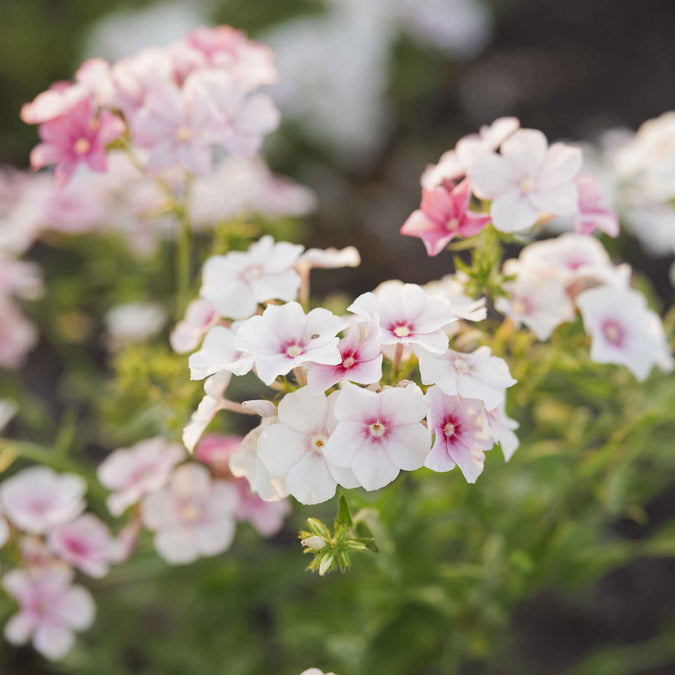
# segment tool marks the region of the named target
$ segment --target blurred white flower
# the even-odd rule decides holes
[[[157,303],[145,303],[139,302],[118,305],[110,310],[106,315],[105,320],[109,345],[112,349],[116,349],[127,345],[146,341],[160,332],[166,323],[167,317],[165,310]]]

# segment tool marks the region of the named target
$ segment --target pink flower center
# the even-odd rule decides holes
[[[251,282],[261,278],[264,272],[262,266],[258,265],[253,265],[248,267],[241,272],[240,277],[243,281],[247,282]]]
[[[185,522],[193,522],[198,521],[201,515],[200,510],[194,503],[188,503],[181,507],[180,512],[181,519]]]
[[[286,347],[285,351],[286,355],[290,358],[295,358],[303,353],[303,346],[298,344],[291,344]]]
[[[342,364],[343,368],[348,369],[352,368],[355,364],[356,361],[353,355],[350,355],[343,359],[343,360]]]
[[[175,137],[178,142],[185,143],[191,140],[195,136],[195,132],[191,129],[187,127],[179,127],[175,132]]]
[[[410,336],[412,332],[412,328],[409,322],[400,322],[395,324],[390,330],[397,337],[402,338]]]
[[[325,433],[321,433],[313,436],[310,441],[310,444],[313,450],[320,452],[322,452],[326,444],[327,440]]]
[[[88,551],[88,547],[86,543],[80,539],[72,537],[65,540],[65,547],[68,551],[74,555],[78,556],[82,556],[86,555]]]
[[[88,153],[91,149],[91,145],[90,141],[86,138],[79,138],[74,144],[73,148],[75,153],[78,155],[84,155]]]
[[[624,342],[625,332],[623,326],[617,322],[609,319],[602,324],[602,334],[607,342],[615,346],[619,346]]]
[[[459,421],[456,417],[452,415],[448,415],[443,421],[442,426],[442,430],[443,434],[447,440],[456,440],[460,434],[461,430],[461,426]]]
[[[446,224],[446,229],[450,231],[455,231],[458,227],[460,222],[458,218],[451,218]]]
[[[472,370],[472,365],[463,359],[461,358],[456,358],[454,361],[455,369],[461,374],[469,374]]]
[[[533,307],[531,301],[527,298],[521,296],[519,297],[513,297],[511,307],[513,314],[521,316],[526,316],[532,314]]]
[[[387,427],[379,420],[373,422],[368,425],[368,430],[371,437],[378,439],[382,437],[387,432]]]

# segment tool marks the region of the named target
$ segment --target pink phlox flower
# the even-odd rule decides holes
[[[606,201],[600,190],[600,186],[595,178],[588,174],[579,174],[575,180],[578,193],[578,211],[574,218],[575,231],[580,234],[588,235],[598,230],[612,237],[619,236],[619,222],[615,213],[607,206]]]
[[[121,136],[125,130],[125,124],[120,118],[107,111],[102,111],[97,114],[94,104],[88,99],[84,99],[65,114],[40,126],[39,132],[42,142],[31,151],[31,167],[36,170],[52,164],[56,165],[54,171],[54,180],[57,186],[65,186],[71,179],[80,163],[88,166],[93,172],[104,173],[107,169],[106,151],[109,144]]]
[[[443,298],[448,301],[453,312],[459,319],[475,322],[484,320],[487,316],[486,298],[473,299],[466,294],[465,285],[457,274],[454,275],[447,275],[436,281],[430,282],[424,285],[423,289],[429,295],[436,295]]]
[[[492,448],[494,442],[484,431],[482,417],[482,405],[480,401],[444,394],[438,386],[433,386],[425,393],[429,409],[428,418],[429,427],[434,436],[434,445],[424,464],[428,468],[440,472],[450,471],[458,465],[468,483],[475,483],[478,476],[483,472],[484,452]]]
[[[56,526],[74,520],[85,508],[84,496],[87,486],[82,478],[73,474],[58,474],[49,468],[37,466],[23,470],[14,476],[4,481],[0,487],[0,504],[3,512],[12,523],[20,529],[32,534],[42,534]]]
[[[185,456],[184,450],[177,444],[171,444],[159,436],[138,443],[132,447],[115,450],[99,466],[97,476],[102,485],[113,491],[106,502],[109,510],[114,516],[119,516],[130,506],[138,502],[145,494],[162,488],[168,479],[173,469]]]
[[[427,412],[426,402],[420,388],[411,383],[404,387],[386,388],[378,393],[348,383],[338,392],[334,412],[338,425],[328,440],[324,453],[328,461],[339,467],[350,468],[366,490],[375,490],[385,486],[396,478],[401,470],[416,470],[422,466],[430,449],[430,437],[427,428],[421,423]]]
[[[50,122],[69,113],[75,107],[88,98],[88,92],[85,86],[64,81],[60,81],[52,84],[49,89],[39,94],[31,103],[27,103],[22,106],[20,117],[24,123],[34,125]]]
[[[27,571],[15,569],[3,575],[3,583],[5,590],[19,603],[19,612],[10,618],[5,627],[5,637],[10,643],[18,645],[25,644],[31,639],[35,649],[47,658],[56,660],[64,657],[73,646],[74,632],[88,629],[94,621],[95,605],[89,592],[79,585],[72,585],[72,572],[66,568],[53,566],[42,570]]]
[[[216,312],[208,301],[199,298],[190,302],[186,310],[184,318],[177,323],[170,336],[170,343],[174,351],[179,354],[184,354],[192,351],[197,348],[208,331],[218,320]]]
[[[557,215],[570,217],[577,211],[578,195],[574,179],[581,167],[582,158],[580,149],[560,143],[549,146],[544,134],[538,130],[526,129],[516,132],[501,145],[501,154],[492,153],[482,158],[470,167],[468,174],[472,182],[472,188],[479,197],[493,200],[489,210],[495,228],[505,232],[518,232],[528,229],[541,220]]]
[[[110,564],[115,558],[115,543],[106,525],[99,518],[87,513],[70,522],[62,524],[49,531],[48,542],[53,551],[61,558],[90,576],[100,578],[107,574]]]
[[[227,403],[224,395],[231,381],[232,374],[225,370],[221,370],[206,379],[204,385],[205,394],[183,431],[182,437],[183,443],[189,452],[193,452],[197,443],[218,412],[224,409]]]
[[[421,238],[429,255],[434,256],[442,252],[449,242],[457,236],[468,237],[475,235],[490,222],[490,216],[477,213],[469,210],[471,191],[469,182],[466,180],[453,188],[444,184],[430,190],[424,189],[420,208],[412,213],[401,228],[401,234]]]
[[[189,363],[191,379],[199,380],[222,371],[226,371],[239,376],[246,374],[251,370],[254,360],[252,356],[243,353],[235,347],[235,331],[224,326],[218,325],[211,328],[206,335],[200,350],[190,356]]]
[[[337,333],[344,328],[344,321],[327,310],[322,308],[313,309],[306,315],[298,302],[291,302],[284,305],[269,305],[262,314],[251,318],[240,327],[235,336],[234,345],[241,352],[254,358],[256,371],[261,380],[269,386],[278,376],[287,374],[295,367],[310,364],[336,365],[343,360],[337,346],[338,342]]]
[[[354,322],[337,345],[341,356],[341,362],[336,365],[309,365],[308,370],[308,385],[315,390],[325,391],[339,382],[346,381],[356,382],[360,384],[371,384],[379,382],[382,376],[382,363],[383,357],[380,351],[379,334],[379,326],[372,322]]]
[[[422,288],[414,284],[390,284],[373,293],[365,293],[358,297],[348,309],[362,318],[379,324],[379,338],[382,345],[401,345],[411,347],[420,346],[437,353],[443,353],[447,347],[448,337],[443,328],[458,319],[452,311],[450,304],[443,298],[426,294]]]
[[[334,497],[337,484],[350,488],[359,487],[359,482],[349,468],[336,466],[324,453],[336,423],[333,413],[337,392],[327,398],[322,392],[313,391],[308,387],[302,387],[294,392],[287,394],[278,405],[278,421],[265,427],[258,441],[257,452],[262,462],[272,475],[283,479],[290,494],[303,504],[316,504]]]
[[[519,446],[519,440],[514,431],[519,428],[519,423],[506,415],[505,400],[501,404],[492,410],[483,410],[483,420],[485,433],[501,446],[505,461],[509,461]]]
[[[238,521],[248,522],[264,537],[274,536],[282,527],[285,519],[290,512],[290,506],[287,499],[275,501],[265,501],[258,495],[252,491],[248,482],[245,478],[239,478],[235,484],[239,492],[239,505],[235,514]]]
[[[201,556],[215,556],[225,551],[231,545],[235,530],[235,513],[239,502],[238,490],[226,481],[212,480],[206,467],[195,464],[185,464],[175,469],[166,488],[146,495],[141,505],[141,516],[143,524],[155,533],[155,549],[169,564],[184,564],[192,562]]]

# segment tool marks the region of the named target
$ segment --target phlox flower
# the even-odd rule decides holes
[[[495,228],[505,232],[518,232],[530,228],[539,220],[553,215],[570,216],[576,212],[578,197],[574,179],[581,167],[582,158],[580,149],[559,143],[549,146],[543,133],[537,130],[525,129],[516,132],[501,145],[501,154],[493,153],[479,160],[468,169],[474,192],[482,198],[493,200],[489,211]]]
[[[469,167],[477,161],[495,151],[505,140],[519,129],[520,124],[518,119],[513,117],[504,117],[496,120],[490,125],[482,126],[478,134],[471,134],[460,139],[454,149],[443,154],[436,165],[428,166],[422,176],[421,183],[423,188],[430,190],[448,181],[455,181],[462,178],[467,172]]]
[[[426,415],[427,407],[421,390],[412,383],[405,387],[387,388],[378,393],[347,383],[338,393],[334,411],[338,424],[328,441],[324,453],[326,459],[339,467],[351,468],[357,479],[366,490],[375,490],[385,486],[396,478],[401,470],[416,470],[422,466],[430,448],[429,432],[421,422]]]
[[[216,477],[221,478],[232,478],[229,465],[231,456],[240,450],[242,438],[234,435],[209,434],[202,437],[199,442],[194,451],[194,457],[199,461],[209,466]]]
[[[230,383],[232,375],[229,371],[222,370],[206,379],[204,386],[205,394],[189,421],[183,430],[182,439],[185,446],[189,452],[193,452],[198,441],[219,411],[224,409],[227,403],[225,399],[224,394]]]
[[[268,95],[261,93],[249,94],[240,81],[227,72],[215,70],[204,70],[190,75],[185,85],[186,95],[194,91],[210,106],[210,118],[212,140],[232,153],[248,157],[254,156],[260,149],[264,136],[277,128],[280,121],[280,115],[272,100]]]
[[[669,350],[661,322],[657,314],[650,310],[643,295],[634,289],[619,289],[608,287],[599,287],[581,293],[576,300],[581,313],[585,328],[592,338],[591,359],[598,363],[611,363],[624,365],[630,369],[638,380],[642,381],[646,379],[653,366],[657,366],[665,372],[671,372],[675,364]]]
[[[19,603],[19,612],[9,619],[4,632],[6,639],[11,643],[17,645],[25,644],[30,640],[37,651],[47,658],[56,660],[64,657],[73,646],[75,631],[83,631],[90,627],[93,622],[95,611],[93,599],[87,590],[78,585],[72,585],[72,572],[66,568],[54,566],[37,571],[12,570],[3,576],[3,587]]]
[[[34,125],[47,123],[65,115],[84,100],[88,98],[88,90],[80,84],[75,84],[65,81],[59,81],[52,84],[49,89],[39,94],[32,102],[24,104],[21,109],[20,116],[23,123]]]
[[[555,279],[524,280],[504,283],[504,288],[508,293],[508,297],[498,297],[495,303],[495,308],[500,312],[508,316],[516,326],[524,325],[534,332],[539,340],[547,340],[555,328],[562,323],[569,321],[574,317],[574,307],[561,282]]]
[[[494,409],[504,400],[506,388],[513,386],[517,381],[511,377],[507,363],[502,359],[493,355],[489,347],[483,346],[470,353],[460,352],[449,349],[441,355],[419,350],[418,355],[422,381],[425,385],[436,384],[443,393],[449,396],[459,395],[461,398],[482,400],[488,410]]]
[[[474,299],[465,294],[465,286],[457,275],[447,275],[436,281],[430,282],[424,285],[423,289],[429,295],[435,295],[446,299],[449,303],[454,314],[460,319],[468,321],[482,321],[487,317],[486,300],[485,298]]]
[[[239,376],[249,373],[253,365],[253,357],[242,353],[234,346],[235,338],[235,332],[229,328],[219,325],[211,328],[206,335],[200,350],[190,356],[189,361],[191,379],[198,380],[222,371],[226,371]]]
[[[0,484],[0,504],[2,511],[12,523],[20,529],[32,534],[42,534],[56,526],[74,519],[83,511],[85,504],[83,499],[86,489],[86,485],[83,479],[73,474],[57,474],[51,468],[37,466],[25,469]]]
[[[113,349],[118,349],[126,345],[144,342],[158,334],[166,324],[167,318],[165,310],[159,303],[145,302],[135,302],[116,305],[106,313],[105,321],[109,346]]]
[[[34,264],[15,259],[0,250],[0,295],[5,296],[15,295],[21,298],[30,300],[39,298],[42,294],[44,289],[39,267]]]
[[[432,189],[424,189],[420,208],[412,213],[401,228],[401,234],[421,238],[429,256],[437,256],[456,236],[467,237],[475,235],[490,221],[490,216],[469,211],[471,196],[470,182],[466,180],[451,188],[444,184]]]
[[[345,336],[340,341],[337,346],[342,360],[336,365],[309,365],[307,378],[308,384],[312,389],[324,391],[341,381],[350,381],[362,384],[373,384],[379,382],[382,376],[382,356],[378,337],[379,331],[377,324],[370,322],[358,322],[351,325]]]
[[[333,413],[336,393],[327,398],[322,392],[313,391],[308,387],[303,387],[284,396],[278,407],[278,421],[265,427],[258,441],[257,451],[259,458],[272,475],[283,478],[290,494],[303,504],[317,504],[333,497],[338,483],[344,487],[351,488],[360,485],[350,469],[336,466],[324,453],[336,423]]]
[[[115,558],[115,542],[105,524],[99,518],[87,513],[70,522],[62,524],[49,531],[47,540],[50,547],[59,557],[90,576],[100,578],[107,574],[110,564]]]
[[[493,410],[483,410],[483,420],[485,433],[501,446],[505,461],[509,461],[515,451],[519,446],[519,440],[514,430],[519,428],[519,423],[515,420],[507,416],[505,408],[505,400]]]
[[[22,366],[28,353],[36,344],[38,340],[38,333],[34,324],[27,320],[15,302],[8,298],[0,296],[0,368],[16,369]]]
[[[277,79],[277,72],[272,51],[263,43],[247,39],[244,33],[225,24],[215,27],[202,27],[189,32],[184,40],[174,46],[173,54],[183,75],[195,67],[203,67],[225,70],[236,77],[249,91],[264,85],[273,84]],[[193,54],[186,52],[186,46]]]
[[[608,207],[602,194],[597,180],[589,174],[580,174],[575,178],[578,194],[578,210],[574,217],[574,223],[575,231],[580,234],[591,234],[598,230],[612,237],[619,236],[619,222],[615,213]]]
[[[298,266],[307,268],[334,269],[348,267],[354,268],[359,266],[361,262],[361,258],[358,250],[354,246],[349,246],[339,250],[334,248],[323,249],[313,248],[309,249],[302,254],[298,261]]]
[[[19,542],[19,549],[23,565],[31,570],[43,570],[51,567],[68,568],[68,564],[62,560],[57,558],[52,550],[47,545],[41,537],[29,535],[21,538]]]
[[[78,166],[85,163],[92,171],[102,173],[107,170],[106,150],[108,145],[124,133],[126,125],[120,118],[106,111],[97,112],[92,102],[85,98],[64,115],[41,125],[38,131],[42,142],[33,149],[30,159],[32,168],[36,170],[55,163],[54,176],[55,183],[59,186],[67,184],[73,176]]]
[[[166,488],[146,495],[141,506],[141,518],[144,525],[155,533],[154,541],[157,552],[170,564],[184,564],[192,562],[202,556],[215,556],[229,548],[233,539],[235,528],[234,514],[238,504],[238,493],[234,486],[224,481],[212,481],[207,468],[194,464],[185,464],[175,469]]]
[[[475,483],[478,476],[482,473],[484,461],[484,452],[490,450],[494,444],[492,439],[485,433],[482,420],[482,404],[478,401],[444,394],[438,386],[433,386],[425,393],[429,409],[428,418],[429,427],[435,437],[433,448],[427,457],[424,465],[434,471],[443,472],[449,471],[458,465],[468,483]]]
[[[192,351],[198,347],[207,331],[214,325],[218,318],[216,312],[208,301],[199,298],[190,302],[186,310],[184,318],[177,323],[170,336],[170,343],[174,351],[179,354],[184,354]]]
[[[301,283],[299,274],[293,267],[303,250],[303,246],[282,242],[275,243],[271,236],[264,236],[245,252],[231,252],[225,255],[212,257],[207,260],[203,268],[203,275],[200,295],[209,302],[222,317],[238,319],[248,318],[256,312],[257,304],[274,299],[286,301],[290,301],[296,298]]]
[[[448,302],[441,298],[426,294],[422,288],[414,284],[392,285],[386,286],[374,293],[365,293],[358,297],[348,309],[360,317],[379,324],[379,338],[382,345],[420,346],[436,353],[443,353],[447,347],[448,337],[443,328],[457,319]]]
[[[284,305],[269,305],[261,315],[252,317],[241,326],[235,335],[234,346],[243,353],[253,356],[257,374],[265,384],[270,385],[278,376],[288,374],[293,368],[307,364],[337,365],[343,360],[337,347],[338,341],[337,334],[344,326],[344,321],[324,308],[317,308],[306,314],[297,302],[291,302]]]
[[[113,491],[107,500],[108,509],[114,516],[119,516],[130,506],[138,502],[145,494],[159,489],[164,486],[176,464],[183,460],[185,453],[180,445],[167,443],[164,438],[157,437],[136,443],[133,447],[114,450],[99,466],[97,476],[102,485]]]
[[[242,439],[240,449],[230,457],[230,470],[234,476],[245,478],[248,482],[251,491],[255,493],[266,502],[273,502],[278,501],[289,494],[283,479],[271,475],[258,456],[257,448],[259,439],[266,427],[277,422],[276,407],[269,401],[249,401],[242,404],[261,415],[262,419],[260,424],[252,430]]]

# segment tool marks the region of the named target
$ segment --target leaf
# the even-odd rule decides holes
[[[349,507],[345,496],[343,492],[340,492],[339,500],[338,505],[337,524],[344,525],[350,528],[353,527],[353,521]]]

